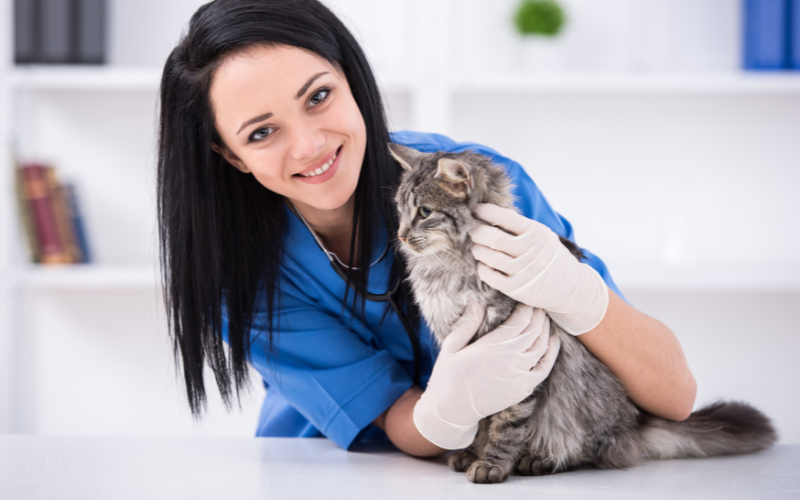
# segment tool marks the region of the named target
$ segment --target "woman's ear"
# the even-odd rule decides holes
[[[221,146],[217,144],[212,142],[211,147],[212,150],[223,157],[230,165],[244,173],[250,173],[250,171],[246,165],[233,153],[225,146]]]

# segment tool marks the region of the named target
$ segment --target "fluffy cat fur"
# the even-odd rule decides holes
[[[474,443],[450,456],[451,469],[465,473],[473,483],[500,483],[514,470],[521,475],[542,475],[588,467],[627,468],[646,458],[683,458],[755,452],[773,444],[778,437],[769,419],[756,409],[740,402],[718,402],[693,413],[685,422],[663,420],[638,408],[627,396],[621,382],[576,339],[551,321],[551,334],[561,338],[561,351],[549,376],[525,401],[481,420]],[[471,302],[478,301],[486,308],[486,318],[472,341],[494,329],[510,315],[517,302],[480,281],[467,232],[482,222],[471,215],[476,203],[490,203],[513,209],[512,187],[503,167],[494,165],[488,157],[472,153],[423,153],[401,145],[389,144],[390,152],[406,170],[395,197],[400,216],[398,247],[408,264],[408,279],[423,316],[440,344]],[[578,259],[583,257],[577,246],[562,237],[562,241]]]

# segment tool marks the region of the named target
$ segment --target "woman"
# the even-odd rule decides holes
[[[696,387],[677,340],[667,327],[631,307],[623,300],[601,260],[589,253],[589,263],[543,271],[534,264],[500,274],[483,265],[482,279],[524,302],[502,327],[464,348],[484,314],[479,308],[467,311],[436,355],[402,278],[405,266],[390,248],[399,224],[391,196],[400,181],[401,167],[389,154],[387,143],[395,142],[424,151],[469,149],[492,156],[512,176],[523,215],[512,220],[514,228],[553,231],[571,239],[571,225],[554,211],[518,164],[481,145],[455,142],[442,136],[409,132],[389,134],[376,82],[360,48],[339,20],[316,0],[217,0],[200,8],[191,20],[189,31],[168,58],[162,78],[158,181],[158,196],[162,268],[175,357],[182,363],[189,402],[196,416],[205,406],[204,364],[209,363],[223,398],[228,406],[247,382],[247,360],[260,372],[268,389],[258,425],[258,436],[327,436],[344,448],[359,440],[388,436],[400,449],[417,456],[434,456],[470,443],[479,419],[522,400],[549,372],[559,347],[547,338],[548,318],[538,307],[546,307],[555,319],[558,309],[539,300],[554,293],[554,283],[595,282],[583,296],[563,299],[584,312],[571,331],[622,380],[632,399],[644,409],[666,418],[682,419],[690,415]],[[473,235],[478,260],[502,270],[514,244],[490,232]],[[366,299],[365,291],[382,294],[396,285],[395,307]],[[480,216],[508,220],[512,213],[491,213]]]

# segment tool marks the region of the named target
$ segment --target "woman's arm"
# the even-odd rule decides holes
[[[414,407],[423,393],[422,389],[417,386],[413,386],[405,393],[388,409],[376,419],[373,423],[384,431],[395,446],[406,453],[420,457],[429,457],[440,456],[448,451],[432,443],[422,436],[415,425],[413,418]]]
[[[677,339],[665,325],[631,307],[608,287],[597,270],[575,258],[550,228],[511,210],[488,204],[479,204],[475,210],[476,216],[489,224],[477,226],[469,232],[474,244],[470,249],[479,262],[478,272],[482,281],[521,302],[547,310],[553,320],[566,331],[574,335],[621,380],[631,398],[644,409],[661,417],[672,419],[685,419],[691,413],[696,391],[695,381],[689,370]]]
[[[609,304],[604,318],[595,328],[576,337],[620,379],[632,400],[643,409],[660,417],[675,420],[684,420],[691,414],[696,394],[696,382],[689,368],[678,340],[669,328],[657,320],[635,309],[609,289]]]
[[[684,420],[691,413],[696,393],[696,383],[689,369],[679,343],[671,330],[658,321],[635,309],[609,289],[609,305],[605,316],[597,327],[579,336],[578,339],[620,379],[632,400],[642,408],[656,415],[673,420]],[[418,387],[414,385],[372,423],[385,431],[392,442],[401,450],[411,455],[422,457],[438,456],[448,452],[429,441],[421,435],[414,423],[413,417],[414,407],[424,391]]]

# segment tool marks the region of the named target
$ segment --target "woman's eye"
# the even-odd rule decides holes
[[[322,88],[312,95],[309,101],[310,108],[311,107],[315,106],[325,101],[328,97],[330,93],[330,89],[326,88]]]
[[[268,127],[263,127],[254,131],[250,136],[250,141],[259,141],[264,139],[268,137],[272,132],[274,128]]]
[[[423,206],[419,208],[419,213],[422,218],[426,218],[431,215],[432,211],[429,207]]]

